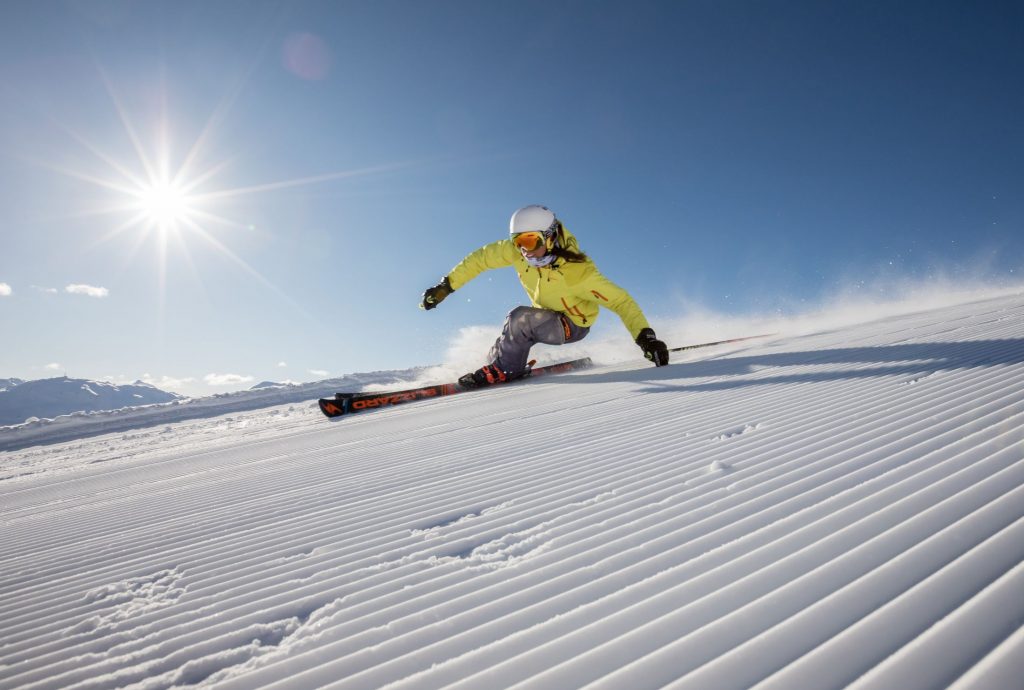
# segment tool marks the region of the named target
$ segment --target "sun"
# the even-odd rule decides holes
[[[195,211],[195,200],[190,198],[184,186],[165,179],[157,179],[141,186],[137,192],[137,208],[144,220],[152,224],[162,231],[175,231],[190,220]]]

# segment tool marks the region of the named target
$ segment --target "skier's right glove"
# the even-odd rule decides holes
[[[657,366],[663,366],[669,364],[669,354],[668,349],[665,343],[657,339],[654,331],[650,328],[644,328],[640,332],[636,340],[637,345],[643,350],[645,357],[651,361]]]
[[[440,283],[424,291],[420,308],[426,310],[433,309],[449,295],[453,292],[448,278],[446,275]]]

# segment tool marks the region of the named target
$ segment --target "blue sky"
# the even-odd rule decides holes
[[[147,379],[194,395],[241,388],[263,379],[305,381],[343,373],[434,364],[463,325],[495,325],[524,297],[511,271],[486,273],[429,314],[416,308],[420,294],[472,249],[506,235],[509,214],[526,203],[553,207],[605,273],[632,293],[655,326],[695,303],[727,314],[793,309],[863,282],[956,278],[1015,281],[1024,264],[1024,51],[1018,39],[1024,11],[1019,2],[901,2],[130,2],[5,3],[0,12],[0,323],[4,342],[0,376]],[[139,199],[175,175],[190,215],[180,223]],[[628,337],[615,315],[606,313],[598,327]]]

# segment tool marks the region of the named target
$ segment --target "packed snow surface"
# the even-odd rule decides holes
[[[693,351],[666,368],[626,363],[327,421],[310,400],[198,419],[146,417],[147,426],[0,453],[0,686],[7,688],[162,688],[211,685],[220,688],[776,688],[1022,688],[1024,663],[1024,296],[1013,295],[879,319],[856,326]]]

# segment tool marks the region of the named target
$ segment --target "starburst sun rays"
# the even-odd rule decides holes
[[[65,175],[87,182],[104,191],[103,201],[76,215],[115,217],[117,223],[98,238],[99,243],[128,235],[134,239],[130,251],[132,257],[151,240],[156,246],[161,296],[165,293],[170,245],[174,244],[194,275],[198,275],[191,258],[193,239],[198,240],[266,286],[281,294],[276,287],[218,237],[231,230],[252,231],[254,224],[227,216],[220,206],[225,202],[285,189],[399,170],[417,164],[408,162],[381,165],[272,182],[235,186],[219,185],[228,163],[223,161],[200,167],[200,162],[208,157],[207,149],[217,126],[223,119],[234,96],[230,94],[215,110],[183,157],[178,159],[173,155],[165,94],[161,96],[162,108],[151,137],[142,137],[108,78],[103,74],[103,81],[119,120],[123,134],[131,145],[132,155],[115,156],[69,127],[61,127],[99,163],[98,171],[89,172],[65,167],[48,166]]]

